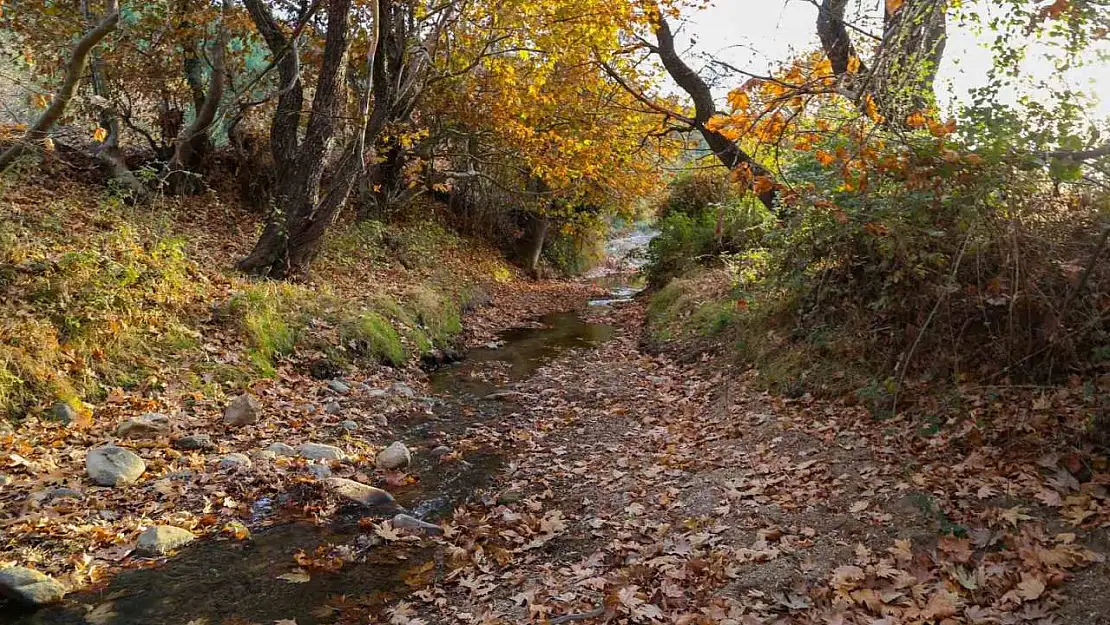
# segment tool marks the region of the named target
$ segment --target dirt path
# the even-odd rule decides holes
[[[621,327],[618,337],[596,350],[568,354],[516,388],[519,417],[495,436],[518,450],[499,492],[457,514],[442,545],[445,565],[436,581],[391,612],[395,623],[652,622],[679,623],[1110,623],[1110,603],[1103,589],[1108,578],[1106,527],[1110,521],[1106,467],[1072,476],[1055,457],[1031,455],[1016,439],[999,440],[993,430],[944,438],[924,438],[902,423],[873,421],[862,409],[805,400],[789,403],[749,390],[741,377],[704,363],[686,366],[638,351],[640,308],[635,305],[593,314]]]

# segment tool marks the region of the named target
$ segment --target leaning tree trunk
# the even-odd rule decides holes
[[[5,171],[31,146],[45,138],[52,127],[62,115],[66,107],[75,94],[86,69],[93,48],[115,29],[118,23],[120,13],[116,0],[109,0],[105,17],[78,41],[67,64],[65,76],[62,84],[48,107],[22,138],[0,154],[0,173]]]
[[[357,168],[350,163],[361,160],[361,154],[347,154],[340,165],[336,184],[322,196],[321,187],[328,150],[335,136],[343,102],[344,79],[350,40],[349,16],[352,0],[331,0],[328,6],[324,53],[309,120],[303,139],[298,141],[298,124],[303,91],[299,82],[295,42],[288,42],[263,0],[246,0],[248,11],[274,56],[281,57],[279,72],[285,85],[271,125],[272,150],[279,170],[278,186],[275,195],[276,206],[252,252],[239,262],[239,268],[246,272],[278,279],[303,275],[318,251],[325,230],[331,223],[350,190],[350,183]]]
[[[691,98],[695,104],[694,125],[719,161],[731,171],[746,167],[749,174],[748,178],[753,182],[759,178],[773,179],[772,173],[742,149],[732,140],[717,131],[708,128],[706,124],[717,112],[711,88],[698,74],[683,61],[676,49],[673,34],[665,18],[660,13],[657,17],[658,23],[655,34],[657,42],[655,50],[668,74]],[[774,209],[776,194],[773,187],[757,193],[760,200],[768,209]]]
[[[540,262],[549,226],[549,220],[545,217],[541,216],[537,216],[534,226],[527,259],[527,269],[533,278],[539,278]]]

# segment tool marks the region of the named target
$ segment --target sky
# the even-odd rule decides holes
[[[711,55],[745,70],[762,73],[775,63],[791,58],[792,53],[813,50],[819,47],[815,26],[817,8],[805,0],[716,0],[716,4],[705,10],[687,15],[677,37],[680,50],[685,50],[684,58],[708,77],[704,59],[697,55]],[[967,100],[968,89],[980,84],[991,63],[991,53],[983,47],[985,36],[976,36],[971,29],[949,21],[949,38],[937,84],[941,106],[956,106]],[[1024,67],[1031,78],[1048,78],[1065,81],[1071,86],[1090,93],[1102,93],[1101,100],[1090,113],[1099,120],[1110,119],[1110,63],[1091,65],[1062,76],[1056,76],[1052,65],[1043,59],[1043,49],[1033,45],[1028,51],[1029,58]],[[722,96],[729,88],[743,81],[745,77],[731,77],[716,86]],[[1101,50],[1110,54],[1110,42],[1104,41]],[[1004,98],[1013,99],[1017,94],[1009,93]],[[880,0],[862,0],[874,2],[877,10]],[[990,11],[990,2],[980,2]]]

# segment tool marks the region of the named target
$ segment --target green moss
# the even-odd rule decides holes
[[[407,306],[412,312],[416,322],[421,326],[426,339],[436,346],[443,347],[449,345],[455,336],[462,331],[461,317],[458,305],[438,292],[425,287],[419,287],[410,291]]]
[[[366,311],[341,327],[341,337],[345,344],[352,345],[357,353],[375,358],[382,362],[398,366],[402,365],[406,360],[406,354],[401,340],[401,336],[388,319],[375,312]]]

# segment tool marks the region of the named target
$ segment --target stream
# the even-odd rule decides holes
[[[103,588],[70,594],[63,604],[24,615],[0,615],[0,621],[26,625],[131,624],[172,625],[234,623],[266,623],[290,618],[302,625],[331,621],[327,606],[342,594],[365,610],[381,609],[423,584],[435,556],[434,549],[392,548],[358,524],[368,511],[349,510],[322,526],[300,519],[259,528],[248,541],[201,540],[185,548],[159,566],[122,571]],[[542,327],[510,329],[488,346],[471,350],[464,360],[430,373],[429,380],[433,394],[430,413],[412,417],[403,427],[402,439],[415,450],[410,472],[420,478],[413,486],[390,489],[410,515],[432,522],[444,519],[459,505],[489,490],[505,460],[495,448],[465,452],[461,462],[441,463],[430,455],[422,442],[431,436],[450,435],[454,438],[475,428],[492,428],[515,412],[509,385],[532,375],[538,368],[569,349],[594,347],[614,336],[614,327],[584,322],[576,311],[549,314],[538,320]],[[311,571],[311,579],[297,584],[280,578],[297,567],[293,556],[298,552],[342,555],[351,560],[334,572]],[[261,518],[276,504],[268,500],[257,503]],[[625,290],[606,299],[623,298]]]
[[[62,604],[31,613],[7,614],[0,610],[0,621],[28,625],[216,625],[222,623],[267,623],[290,618],[300,625],[334,622],[336,602],[364,612],[378,612],[429,582],[439,568],[435,549],[385,543],[359,522],[375,511],[346,509],[322,525],[299,518],[281,521],[281,501],[257,501],[254,532],[249,540],[198,540],[159,565],[122,571],[101,588],[73,593]],[[415,451],[408,471],[419,478],[414,485],[389,489],[410,515],[434,523],[447,518],[456,507],[490,492],[505,461],[500,450],[489,447],[464,451],[460,460],[445,464],[428,452],[428,440],[446,436],[456,440],[484,428],[495,430],[521,408],[513,402],[512,384],[531,377],[537,369],[568,350],[597,346],[614,336],[615,327],[585,322],[576,310],[544,315],[534,327],[509,329],[488,345],[468,351],[464,360],[429,373],[430,409],[407,419],[400,427],[400,437]],[[616,263],[588,278],[608,291],[607,295],[589,303],[598,306],[629,300],[639,289],[626,264]],[[297,568],[294,557],[299,551],[323,557],[339,555],[346,563],[332,571],[310,570],[310,579],[294,582],[280,577]],[[640,238],[621,249],[622,253],[647,243],[642,231],[627,236]],[[388,518],[384,510],[377,520]]]

